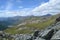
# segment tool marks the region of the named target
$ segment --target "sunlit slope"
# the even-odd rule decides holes
[[[40,20],[42,21],[43,22],[39,22],[35,23],[35,22],[34,23],[30,21],[34,21],[37,21],[32,19],[32,18],[26,20],[26,24],[18,26],[18,25],[14,27],[6,29],[5,32],[12,34],[16,34],[17,33],[21,34],[32,33],[34,32],[34,30],[38,29],[42,30],[40,29],[44,29],[52,25],[53,23],[54,25],[55,19],[59,16],[56,15],[49,17],[48,16],[46,21],[45,21]],[[39,18],[36,18],[34,19],[41,20]],[[43,19],[45,20],[45,18]]]

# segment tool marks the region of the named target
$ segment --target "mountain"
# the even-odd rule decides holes
[[[60,21],[59,21],[56,24],[55,21],[57,19],[57,17],[59,17],[59,15],[55,15],[48,18],[47,16],[48,20],[45,21],[43,22],[39,22],[36,24],[36,22],[33,23],[34,22],[28,21],[28,23],[26,23],[27,21],[25,22],[25,24],[24,23],[15,26],[15,27],[12,27],[6,30],[4,32],[3,31],[0,31],[0,36],[2,40],[3,38],[6,39],[7,38],[8,40],[13,40],[16,39],[17,40],[18,39],[18,40],[33,40],[34,39],[34,40],[58,40],[60,38],[59,35],[60,35]],[[38,19],[36,18],[36,20],[34,20],[35,19],[35,16],[34,19],[32,20],[33,21],[33,20],[36,21]],[[28,20],[33,19],[31,18],[29,19],[28,17]],[[45,17],[41,19],[44,19],[45,20]],[[32,32],[32,29],[35,30]],[[28,29],[27,27],[29,27]],[[40,26],[40,27],[37,27]],[[39,28],[39,29],[36,29]],[[31,28],[29,29],[29,28]],[[41,28],[43,28],[41,29]],[[54,22],[53,21],[54,21]],[[30,23],[31,22],[31,23]],[[41,24],[40,24],[41,23]],[[29,27],[30,26],[30,27]],[[31,27],[32,27],[32,28]],[[35,27],[36,27],[36,28]],[[35,28],[35,29],[34,29]],[[12,35],[13,34],[13,35]],[[2,36],[1,36],[2,35]]]
[[[12,25],[16,23],[17,22],[22,22],[23,21],[25,17],[15,16],[17,17],[12,17],[4,18],[0,18],[0,21],[6,23],[8,25]]]
[[[24,18],[23,22],[19,23],[14,26],[12,26],[12,27],[5,30],[4,31],[11,34],[16,34],[16,33],[20,34],[24,34],[29,33],[29,34],[35,32],[33,31],[37,30],[41,29],[39,30],[44,29],[50,25],[52,25],[54,22],[57,16],[53,15],[54,16],[50,15],[52,16],[46,16],[48,17],[42,16],[25,16],[25,20]]]
[[[9,17],[0,17],[0,22],[4,23],[3,22],[8,26],[9,25],[14,25],[19,24],[30,19],[31,20],[39,19],[43,17],[39,16],[34,16],[30,15],[32,16],[21,16]],[[45,17],[45,16],[46,15],[42,16]]]
[[[43,17],[53,16],[51,15],[53,14],[45,14],[47,15],[43,15]]]
[[[0,30],[3,30],[9,27],[9,26],[18,24],[22,22],[25,18],[26,17],[15,16],[17,17],[1,17],[0,20]]]
[[[33,21],[33,18],[38,18],[38,16],[16,16],[14,17],[0,17],[0,25],[1,23],[0,27],[0,29],[2,24],[3,25],[5,25],[3,26],[8,28],[9,27],[13,26],[12,27],[19,24],[28,20],[29,20],[31,17]],[[2,27],[3,29],[7,29],[5,28],[4,28]]]
[[[6,22],[1,22],[0,20],[0,30],[4,30],[8,28]]]
[[[0,18],[0,22],[5,23],[1,25],[3,25],[6,24],[4,25],[8,28],[6,30],[6,27],[4,31],[12,34],[19,33],[28,33],[26,32],[31,33],[35,31],[33,30],[43,29],[54,23],[55,19],[59,16],[58,15],[54,15],[46,14],[48,15],[40,16],[18,16],[5,18]],[[14,31],[11,31],[12,30]]]

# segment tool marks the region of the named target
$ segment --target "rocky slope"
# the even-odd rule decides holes
[[[33,17],[29,17],[23,22],[11,27],[11,28],[6,29],[5,32],[13,34],[19,33],[20,34],[30,33],[29,34],[34,32],[34,31],[39,29],[43,29],[47,27],[53,23],[55,19],[55,17],[52,18],[51,16],[45,17],[47,16],[40,17],[36,16],[38,17],[34,16]],[[12,32],[12,30],[13,30],[13,31]]]
[[[4,30],[4,31],[0,31],[0,40],[60,40],[60,22],[55,23],[55,21],[58,16],[57,15],[51,16],[50,17],[46,17],[46,18],[45,17],[41,17],[40,19],[38,17],[36,18],[36,17],[32,18],[31,17],[27,19],[26,21],[20,24],[16,25],[14,27],[8,28],[7,30]],[[41,19],[41,18],[43,18],[43,19]],[[45,19],[44,21],[43,19]],[[40,22],[42,20],[42,22]],[[36,18],[36,19],[35,18]],[[55,23],[55,24],[54,24]]]
[[[55,24],[51,26],[50,26],[44,30],[40,31],[36,32],[38,31],[35,32],[33,36],[29,39],[27,40],[60,40],[60,22],[59,22]]]
[[[37,30],[32,34],[14,34],[14,35],[6,33],[0,31],[0,38],[4,39],[5,40],[5,39],[12,40],[60,40],[60,22],[57,23],[47,27],[46,29],[42,30]]]

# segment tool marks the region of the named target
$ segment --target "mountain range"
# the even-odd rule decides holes
[[[2,18],[4,17],[0,18],[0,30],[2,30],[8,33],[12,34],[21,33],[19,34],[24,33],[31,33],[35,31],[33,30],[44,29],[46,27],[47,27],[53,23],[54,23],[54,20],[59,16],[55,15],[48,14],[41,16],[32,16],[34,15],[28,16],[18,16],[12,17]],[[12,32],[12,30],[13,30],[13,31]]]

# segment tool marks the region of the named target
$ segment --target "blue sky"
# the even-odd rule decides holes
[[[22,9],[22,7],[25,8],[32,8],[38,6],[42,3],[44,2],[48,2],[48,0],[0,0],[0,7],[4,6],[2,7],[4,8],[0,8],[0,10],[4,10],[8,5],[11,5],[11,9],[9,10],[18,10],[20,6]]]
[[[39,16],[44,15],[50,13],[50,14],[55,13],[53,14],[59,13],[60,9],[59,10],[60,6],[60,0],[0,0],[0,17],[6,17],[19,16],[23,16],[32,15]],[[54,7],[55,6],[57,7]]]

